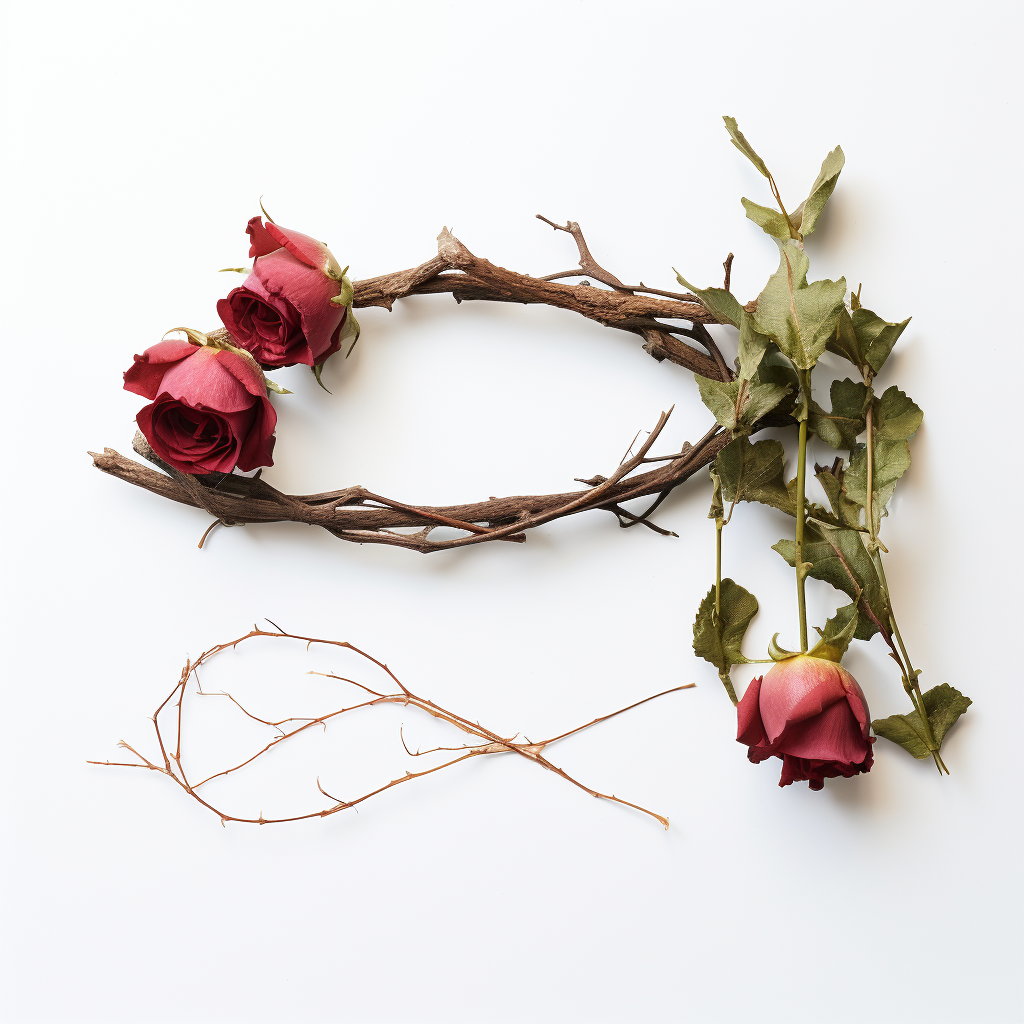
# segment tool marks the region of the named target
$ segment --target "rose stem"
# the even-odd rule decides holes
[[[716,576],[715,609],[716,620],[720,620],[721,611],[720,606],[721,578],[722,552],[722,539],[723,521],[721,516],[717,516],[715,521],[716,529]]]
[[[803,417],[799,424],[799,441],[797,475],[795,550],[795,565],[797,577],[797,588],[801,652],[806,653],[808,649],[808,641],[805,596],[805,573],[802,553],[805,519],[806,448],[807,444],[808,418],[807,412],[810,400],[810,370],[800,370],[800,385],[804,403]]]
[[[720,514],[715,520],[716,528],[716,578],[715,601],[715,626],[721,636],[721,611],[720,604],[721,586],[722,542],[723,518]],[[738,699],[728,670],[724,671],[719,671],[719,675],[730,699],[734,705],[738,705]]]
[[[873,447],[873,415],[874,393],[869,379],[867,384],[868,396],[868,405],[866,417],[866,499],[865,503],[866,523],[869,530],[872,552],[876,549],[877,540],[873,509],[874,458]]]
[[[868,391],[868,402],[866,418],[866,497],[865,504],[866,522],[869,532],[869,550],[876,566],[889,611],[889,621],[903,657],[905,666],[903,685],[921,720],[926,745],[931,753],[940,774],[949,772],[940,755],[934,735],[914,668],[901,636],[892,606],[892,601],[885,575],[878,543],[876,525],[873,512],[874,461],[874,425],[873,408],[875,399],[872,384],[873,374],[865,370],[865,381]]]
[[[927,714],[918,680],[918,672],[914,670],[912,663],[901,636],[894,612],[880,553],[876,550],[874,554],[875,562],[889,609],[889,621],[906,665],[906,672],[903,678],[904,687],[920,717],[926,745],[930,751],[940,774],[949,772],[939,753],[939,746],[935,739],[931,724]]]

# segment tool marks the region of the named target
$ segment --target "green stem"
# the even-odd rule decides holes
[[[868,386],[868,406],[866,416],[866,498],[865,502],[866,522],[869,532],[873,552],[877,541],[873,505],[874,467],[874,456],[873,435],[874,431],[873,414],[874,393],[869,381]]]
[[[723,520],[719,515],[716,519],[716,580],[715,603],[715,611],[716,619],[720,619],[721,610],[720,606],[722,554],[722,540]]]
[[[802,554],[806,509],[805,496],[808,419],[806,414],[810,400],[810,371],[800,370],[800,383],[804,406],[804,415],[799,424],[799,443],[797,473],[795,552],[795,564],[797,576],[797,589],[801,652],[806,653],[808,649],[808,639],[805,594],[805,571]]]
[[[918,682],[918,672],[915,671],[898,627],[885,575],[880,552],[876,550],[874,556],[880,582],[885,593],[886,602],[889,609],[889,622],[904,660],[905,670],[903,681],[904,687],[920,717],[926,745],[932,754],[936,766],[940,774],[949,772],[939,753],[939,744],[936,742],[923,700],[923,695]]]
[[[724,524],[722,516],[717,516],[715,521],[716,527],[716,573],[715,596],[715,626],[721,636],[721,609],[722,549],[722,532]],[[728,670],[724,671],[719,671],[719,675],[730,699],[734,705],[738,705],[738,699]]]

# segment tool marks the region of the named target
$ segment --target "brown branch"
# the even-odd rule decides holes
[[[411,692],[384,663],[348,643],[293,635],[283,631],[269,632],[255,627],[248,634],[204,651],[195,662],[187,661],[177,684],[152,717],[158,744],[165,764],[162,768],[122,740],[120,746],[138,758],[140,763],[101,761],[88,761],[92,764],[123,767],[139,767],[159,772],[172,780],[197,802],[218,816],[223,824],[229,821],[257,824],[279,823],[326,816],[354,807],[375,795],[477,756],[499,753],[514,753],[547,769],[592,796],[631,807],[655,818],[667,829],[670,823],[666,817],[611,794],[605,794],[585,785],[548,760],[542,753],[547,746],[649,701],[695,685],[686,684],[666,690],[550,738],[537,742],[517,742],[515,737],[504,737]],[[398,692],[382,693],[354,680],[328,673],[311,673],[354,685],[371,695],[370,699],[318,716],[294,716],[274,721],[254,715],[228,693],[210,694],[198,689],[198,695],[226,697],[250,719],[277,730],[279,735],[242,762],[212,774],[195,784],[188,783],[181,757],[182,714],[189,680],[194,675],[198,683],[198,668],[217,654],[250,639],[260,637],[295,639],[304,642],[307,648],[316,643],[348,649],[385,671],[398,687]],[[236,816],[220,809],[198,794],[199,788],[214,780],[240,771],[285,741],[317,725],[326,728],[327,722],[345,713],[385,704],[397,704],[418,709],[475,737],[483,742],[460,747],[436,747],[426,751],[410,752],[400,729],[401,744],[410,756],[422,756],[440,751],[459,752],[460,756],[419,772],[408,772],[352,800],[333,796],[316,780],[318,790],[334,802],[332,806],[316,811],[280,818],[252,818]],[[177,710],[177,740],[174,754],[168,757],[160,725],[160,715],[173,701]],[[291,722],[303,723],[288,731],[281,730],[281,725]]]
[[[232,490],[224,489],[220,476],[189,478],[202,488],[202,503],[176,479],[128,459],[108,447],[102,454],[92,453],[95,466],[114,476],[179,503],[202,508],[221,521],[240,523],[296,522],[321,527],[340,539],[358,543],[387,544],[427,553],[496,540],[523,542],[526,531],[559,518],[595,509],[612,510],[633,498],[666,494],[711,462],[730,437],[716,425],[702,439],[654,469],[638,472],[648,461],[646,455],[670,416],[663,413],[638,455],[624,461],[611,476],[587,490],[544,495],[493,498],[483,502],[440,507],[420,506],[389,499],[360,487],[303,496],[284,495],[260,479],[231,478]],[[465,531],[463,535],[435,541],[428,533],[397,533],[404,528],[429,528],[441,524]],[[165,468],[139,433],[133,446],[143,457]]]
[[[643,330],[635,326],[638,321],[685,320],[694,323],[716,323],[715,319],[693,294],[655,291],[642,285],[632,289],[594,261],[578,224],[570,221],[564,227],[540,217],[555,228],[572,234],[579,250],[582,272],[610,286],[611,291],[585,284],[567,285],[545,278],[536,278],[499,267],[475,256],[445,228],[438,237],[438,256],[419,267],[354,283],[354,307],[379,306],[391,309],[395,299],[416,294],[451,293],[457,301],[470,300],[544,304],[571,311],[597,322],[643,336]],[[666,358],[704,376],[718,376],[714,362],[697,350],[680,343],[658,358]],[[559,278],[573,272],[551,275]],[[654,298],[649,295],[667,296],[671,298]]]
[[[649,512],[639,516],[620,508],[624,501],[649,495],[664,496],[713,460],[729,438],[715,426],[703,440],[658,468],[632,475],[640,463],[616,471],[613,482],[584,492],[498,498],[489,501],[439,507],[420,506],[387,498],[359,486],[311,495],[286,495],[261,479],[220,474],[197,476],[181,474],[159,461],[139,434],[134,449],[164,472],[158,472],[131,461],[108,447],[102,454],[90,453],[98,469],[166,498],[207,511],[215,520],[202,536],[201,547],[215,524],[298,522],[323,528],[344,541],[395,545],[424,553],[493,540],[523,542],[526,530],[561,517],[593,509],[612,511],[624,526],[641,522],[659,532],[668,532],[648,522]],[[545,223],[572,236],[578,248],[581,272],[609,286],[568,285],[507,270],[474,255],[445,228],[438,237],[438,255],[416,268],[354,282],[354,306],[392,308],[395,300],[417,294],[450,293],[457,299],[546,304],[644,338],[643,348],[658,361],[666,359],[706,377],[730,380],[734,377],[704,325],[716,321],[695,296],[628,286],[596,262],[576,221],[560,225],[540,216]],[[469,535],[433,541],[429,534],[442,525]],[[691,347],[675,335],[692,338],[707,351]],[[665,320],[688,320],[690,328]],[[226,335],[222,328],[210,337]],[[412,528],[419,532],[395,532]]]

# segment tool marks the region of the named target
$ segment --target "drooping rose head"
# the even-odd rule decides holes
[[[300,233],[254,217],[246,227],[251,240],[250,257],[255,257],[253,269],[243,284],[217,303],[218,314],[237,345],[248,350],[262,367],[271,368],[301,363],[312,366],[321,364],[340,347],[340,337],[348,312],[347,307],[330,301],[341,294],[343,272],[325,245]]]
[[[226,350],[171,340],[158,343],[134,358],[134,365],[124,373],[125,389],[151,400],[137,415],[137,424],[156,454],[175,469],[190,475],[232,471],[236,466],[244,472],[271,465],[277,415],[267,396],[266,385],[259,370],[247,356]]]
[[[822,790],[824,778],[849,777],[870,770],[873,760],[871,746],[875,739],[869,736],[870,718],[865,697],[855,678],[838,664],[823,658],[800,655],[777,663],[763,676],[752,681],[738,706],[738,741],[748,745],[748,757],[754,764],[776,755],[783,761],[780,786],[807,779],[812,790]]]

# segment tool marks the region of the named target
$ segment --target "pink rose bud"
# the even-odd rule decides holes
[[[250,352],[262,367],[271,368],[298,364],[319,365],[340,348],[340,336],[348,314],[348,307],[330,301],[341,294],[343,272],[325,244],[300,233],[254,217],[246,228],[251,240],[250,256],[255,258],[253,269],[243,284],[217,303],[217,311],[236,344]]]
[[[147,349],[124,374],[124,388],[153,401],[137,414],[137,425],[158,457],[177,470],[191,474],[230,472],[237,466],[242,472],[273,464],[272,456],[277,415],[269,400],[261,372],[245,354],[168,339]]]
[[[776,755],[783,761],[780,786],[807,779],[812,790],[822,790],[824,779],[838,776],[849,777],[870,770],[873,760],[871,748],[875,738],[869,736],[870,718],[865,697],[855,678],[838,664],[822,658],[800,655],[776,663],[764,676],[752,681],[738,706],[738,741],[748,745],[748,757],[754,764]]]

